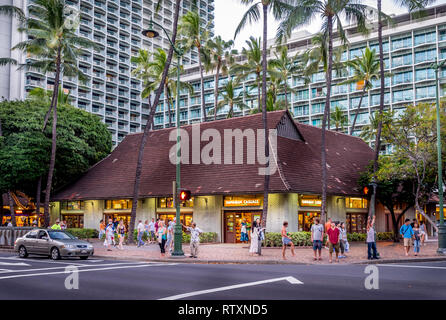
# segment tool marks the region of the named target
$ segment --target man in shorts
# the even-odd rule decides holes
[[[153,217],[151,221],[149,224],[149,234],[150,242],[154,243],[156,242],[156,238],[155,234],[156,230],[155,229],[155,220]]]
[[[412,238],[414,234],[412,227],[410,223],[410,219],[406,219],[404,225],[402,225],[400,229],[400,233],[403,237],[404,241],[405,255],[408,256],[409,256],[409,254],[411,243]]]
[[[334,250],[336,253],[336,262],[339,262],[339,257],[338,259],[340,248],[340,232],[338,228],[336,228],[336,226],[334,222],[331,223],[331,227],[327,232],[328,236],[329,250],[329,262],[332,263],[332,255]]]
[[[315,262],[317,260],[322,260],[321,255],[322,244],[324,235],[324,226],[320,224],[320,222],[319,218],[314,218],[314,223],[311,228],[311,240],[313,244],[314,258]],[[319,257],[317,259],[317,252],[319,253]]]

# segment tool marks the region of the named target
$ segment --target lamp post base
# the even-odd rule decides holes
[[[446,225],[442,224],[444,225],[440,225],[438,229],[438,245],[437,254],[442,255],[446,255]]]
[[[177,219],[177,223],[174,228],[174,250],[171,255],[173,257],[184,257],[184,253],[182,249],[182,230],[181,223],[180,225]]]

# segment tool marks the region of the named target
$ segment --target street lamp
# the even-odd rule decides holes
[[[177,56],[177,87],[176,110],[177,141],[177,151],[176,174],[176,180],[175,184],[176,188],[176,195],[179,195],[180,185],[180,175],[181,177],[180,166],[181,151],[180,142],[180,113],[179,111],[180,107],[179,103],[180,97],[180,66],[181,58],[185,52],[182,49],[175,46],[164,27],[150,19],[148,29],[142,31],[142,34],[146,37],[151,38],[155,38],[159,36],[159,33],[153,29],[154,25],[162,29],[166,35],[173,49]],[[180,222],[180,202],[178,198],[174,195],[174,201],[176,209],[176,224],[174,230],[174,251],[171,256],[184,256],[184,253],[182,249],[182,226]]]
[[[444,214],[443,191],[442,168],[442,149],[441,138],[440,115],[439,86],[439,71],[446,63],[446,59],[439,63],[437,58],[436,63],[431,64],[431,68],[435,71],[436,87],[436,103],[437,125],[437,135],[438,173],[438,184],[439,206],[440,219],[439,223],[438,232],[438,245],[437,254],[446,254],[446,226],[444,223]]]

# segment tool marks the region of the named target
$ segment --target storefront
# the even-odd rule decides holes
[[[33,223],[35,223],[39,226],[43,226],[43,215],[38,216],[35,212],[29,212],[21,210],[16,210],[15,212],[16,226],[19,227],[28,227],[33,226]],[[11,216],[10,212],[6,212],[8,213],[3,213],[2,222],[1,220],[1,225],[7,225],[11,220]]]
[[[68,201],[61,204],[61,220],[66,222],[68,228],[84,228],[84,217],[85,201]]]
[[[43,208],[41,207],[40,215],[36,213],[36,209],[35,205],[28,196],[23,193],[19,191],[11,192],[12,201],[14,206],[15,218],[17,227],[30,227],[35,223],[39,226],[43,226]],[[11,222],[11,214],[9,204],[9,197],[7,193],[2,195],[3,204],[3,208],[0,207],[1,226],[4,226]]]
[[[156,213],[157,219],[164,221],[173,221],[176,216],[176,209],[174,205],[173,197],[163,197],[161,198],[157,198],[157,206]],[[193,216],[194,198],[192,197],[191,199],[182,203],[180,207],[180,221],[183,225],[190,226],[193,220]]]
[[[345,199],[346,213],[346,227],[348,233],[366,233],[367,220],[368,212],[368,200],[364,198],[358,197],[348,197]]]
[[[263,202],[262,195],[246,195],[242,196],[225,196],[223,199],[223,215],[224,237],[224,242],[229,243],[241,243],[241,232],[242,222],[246,222],[248,237],[250,234],[252,224],[257,218],[261,218]]]
[[[320,196],[314,195],[299,195],[298,198],[299,211],[298,212],[298,231],[310,231],[315,218],[320,218],[321,204],[321,200]]]
[[[124,224],[127,229],[130,224],[132,204],[132,200],[128,199],[115,199],[113,200],[105,200],[104,207],[104,221],[108,222],[109,218],[110,219],[118,221],[123,220]]]

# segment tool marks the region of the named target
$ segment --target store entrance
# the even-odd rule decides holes
[[[224,214],[224,219],[225,237],[224,239],[225,243],[241,243],[241,226],[244,219],[247,224],[247,232],[249,237],[250,235],[252,223],[258,218],[261,218],[261,211],[226,211]]]
[[[314,212],[302,211],[298,213],[298,230],[300,231],[304,231],[309,232],[313,223],[315,218],[318,217],[320,218],[320,212]]]
[[[347,213],[347,217],[346,221],[347,229],[348,233],[366,233],[367,214],[365,213]]]

